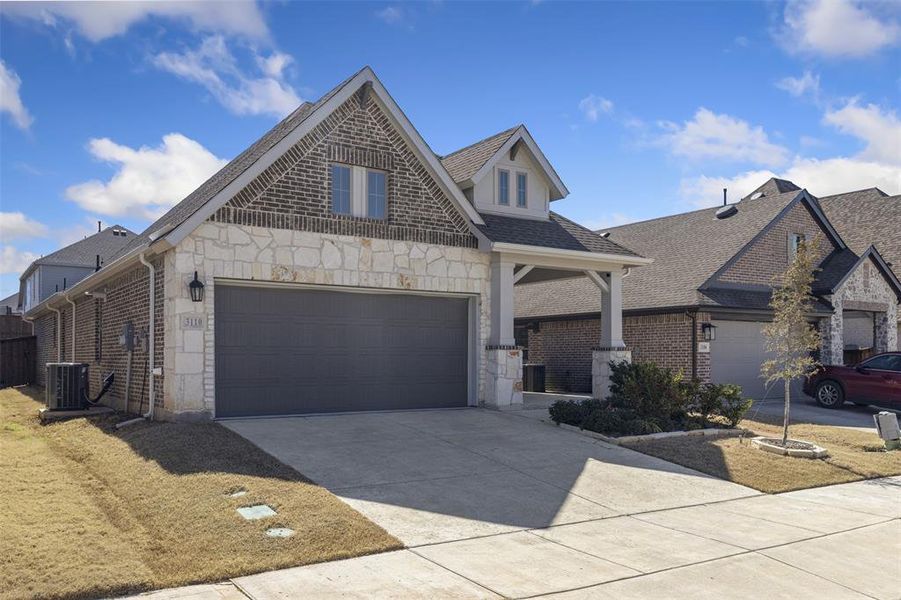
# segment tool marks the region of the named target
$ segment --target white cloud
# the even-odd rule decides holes
[[[21,212],[0,212],[0,236],[4,241],[8,241],[16,239],[25,239],[37,237],[43,237],[47,235],[47,228],[44,224],[29,218]]]
[[[0,274],[21,274],[35,259],[39,258],[39,255],[31,252],[21,250],[11,245],[3,245],[0,249]]]
[[[698,109],[693,119],[680,125],[672,122],[661,122],[659,125],[668,132],[658,139],[658,143],[668,148],[672,154],[694,160],[705,159],[736,161],[744,161],[767,166],[777,166],[787,161],[787,149],[771,142],[761,126],[754,127],[745,121],[725,114],[717,114],[703,107]]]
[[[786,5],[784,16],[785,27],[778,35],[778,39],[787,45],[791,50],[823,55],[829,57],[848,57],[857,58],[870,55],[888,46],[896,44],[901,36],[901,29],[891,13],[892,3],[865,3],[848,0],[793,0]],[[874,14],[879,9],[885,14]]]
[[[255,76],[244,71],[222,37],[217,35],[205,38],[197,50],[187,50],[183,53],[166,52],[156,55],[152,60],[154,65],[183,79],[201,85],[231,112],[240,115],[272,114],[281,118],[293,111],[302,102],[291,85],[285,81],[285,70],[294,61],[290,55],[276,52],[268,56],[262,56],[253,51],[254,66],[261,72]]]
[[[842,109],[826,111],[824,122],[835,127],[840,131],[858,138],[866,142],[866,147],[860,155],[861,158],[901,165],[901,121],[893,110],[884,110],[873,104],[862,106],[855,100],[851,100]]]
[[[776,83],[776,87],[785,91],[795,97],[801,97],[808,94],[815,100],[819,99],[820,89],[820,79],[819,75],[814,75],[810,70],[805,70],[801,77],[787,77],[783,78]]]
[[[22,102],[19,91],[21,84],[21,80],[15,71],[7,67],[6,63],[0,59],[0,113],[8,113],[17,127],[26,131],[34,120]]]
[[[730,202],[737,201],[761,185],[772,176],[786,179],[818,196],[824,196],[866,188],[877,187],[890,194],[901,194],[901,168],[889,164],[853,158],[840,157],[827,159],[818,159],[797,157],[789,168],[778,173],[768,170],[747,171],[731,177],[714,177],[702,176],[684,179],[680,187],[680,194],[684,201],[696,208],[715,206],[722,202],[722,188],[728,188]]]
[[[133,25],[151,17],[163,18],[185,22],[194,30],[235,34],[257,39],[267,38],[268,30],[264,17],[257,4],[252,1],[226,1],[216,2],[194,1],[148,1],[102,2],[98,1],[72,2],[20,2],[3,4],[4,13],[13,17],[35,20],[49,27],[74,27],[77,32],[91,42],[97,42],[123,34]],[[67,34],[67,44],[72,43]]]
[[[614,106],[613,102],[607,99],[594,94],[590,94],[579,102],[579,109],[587,120],[591,122],[596,122],[601,114],[608,114],[612,113]]]
[[[91,139],[87,150],[97,159],[117,166],[119,170],[107,181],[92,180],[71,186],[66,189],[66,197],[75,202],[84,209],[102,215],[139,217],[153,219],[184,198],[227,162],[217,157],[199,143],[179,133],[172,133],[163,137],[162,144],[156,148],[142,147],[135,149],[118,144],[107,138]]]
[[[582,221],[584,226],[594,231],[601,231],[610,228],[638,221],[639,218],[620,212],[604,213],[596,218]]]
[[[404,15],[402,9],[396,6],[388,6],[375,12],[376,17],[390,25],[395,25],[400,23],[404,20]]]

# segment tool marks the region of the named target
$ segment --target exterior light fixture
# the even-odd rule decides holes
[[[204,294],[204,284],[198,280],[198,274],[195,270],[193,279],[188,285],[192,302],[202,302]]]
[[[715,331],[717,327],[711,323],[702,323],[702,330],[704,341],[713,341],[716,339],[716,335]]]

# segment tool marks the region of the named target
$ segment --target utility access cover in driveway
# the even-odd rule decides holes
[[[468,390],[469,298],[424,296],[407,293],[370,293],[289,287],[257,287],[217,284],[215,293],[216,417],[258,416],[419,408],[466,407]]]

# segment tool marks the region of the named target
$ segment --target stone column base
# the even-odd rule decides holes
[[[523,402],[522,365],[522,352],[517,346],[490,346],[485,348],[487,363],[485,404],[490,407],[499,409],[512,408],[521,408]]]
[[[596,399],[606,399],[609,394],[611,372],[609,362],[627,362],[631,363],[632,359],[631,351],[625,348],[595,348],[592,353],[592,397]]]

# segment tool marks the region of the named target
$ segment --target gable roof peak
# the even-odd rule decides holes
[[[761,198],[794,191],[800,191],[801,188],[789,180],[772,177],[763,184],[741,199],[742,201],[747,200],[755,200]]]

